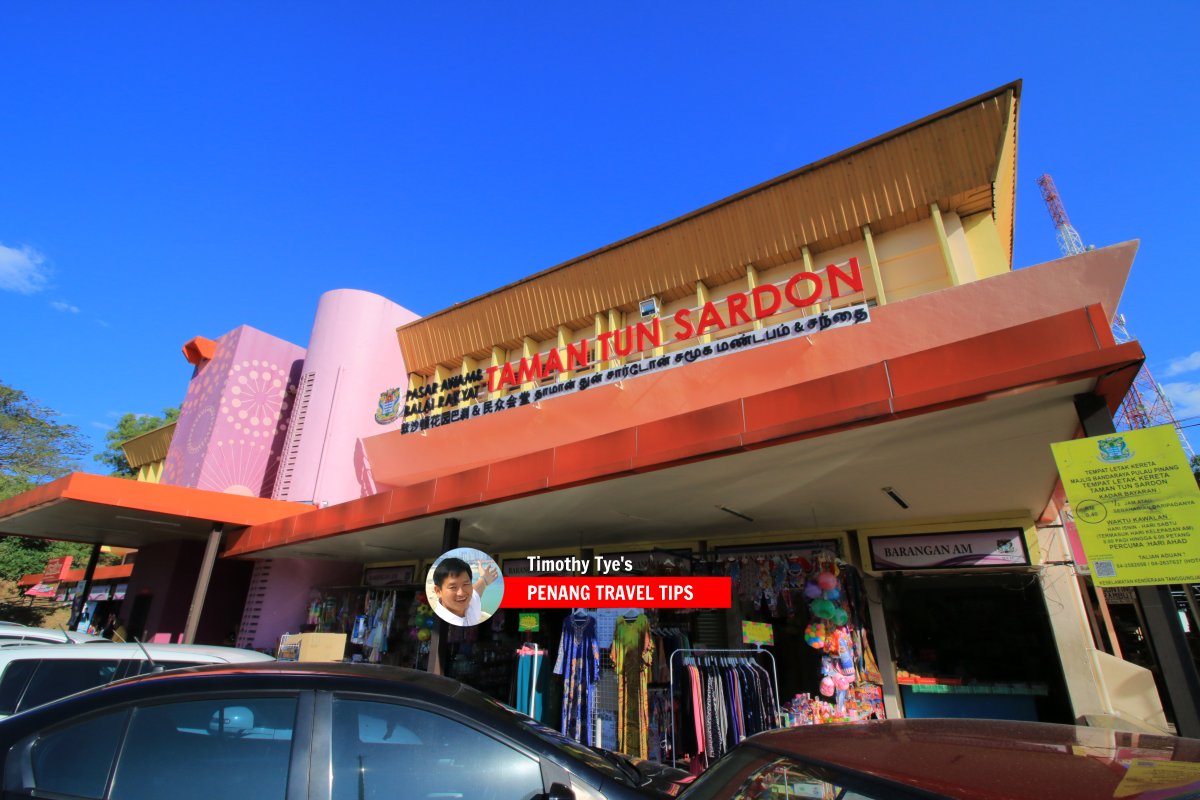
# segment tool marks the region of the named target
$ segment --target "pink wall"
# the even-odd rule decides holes
[[[407,385],[407,375],[394,330],[418,316],[381,296],[358,290],[343,289],[327,292],[320,298],[300,383],[301,388],[284,458],[284,466],[273,496],[277,499],[332,505],[376,493],[359,440],[399,426],[398,420],[383,426],[374,420],[382,392],[398,387],[402,397]]]
[[[295,387],[305,353],[304,349],[244,325],[219,338],[214,359],[200,366],[190,382],[164,468],[162,483],[251,496],[269,497],[273,487],[283,445]]]
[[[314,589],[325,587],[359,585],[361,581],[362,565],[357,563],[310,559],[270,559],[258,563],[250,600],[243,615],[236,646],[275,653],[280,637],[285,633],[300,633],[307,619],[307,611]]]

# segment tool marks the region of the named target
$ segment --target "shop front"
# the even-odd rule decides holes
[[[344,657],[416,666],[456,677],[578,739],[630,753],[700,765],[759,728],[943,712],[1068,721],[1086,714],[1097,690],[1066,664],[1092,645],[1065,637],[1084,617],[1060,586],[1041,581],[1054,568],[1038,543],[1057,523],[1056,470],[1048,445],[1077,434],[1076,395],[1093,394],[1115,409],[1144,356],[1136,343],[1115,343],[1108,327],[1137,248],[1132,242],[1014,271],[1011,247],[1020,85],[1014,83],[636,236],[397,328],[403,370],[352,410],[343,392],[327,430],[372,427],[341,454],[353,497],[289,517],[230,531],[225,556],[288,566],[288,589],[247,604],[267,640],[300,627],[347,636]],[[445,625],[435,614],[425,575],[441,554],[455,547],[478,548],[512,577],[567,578],[560,562],[620,561],[628,575],[718,577],[729,581],[728,604],[691,607],[505,604],[474,626]],[[305,362],[275,495],[302,498],[288,454],[319,451],[325,443],[294,426],[323,379]],[[395,569],[396,586],[371,585],[372,570]]]
[[[1036,533],[1018,521],[1006,526],[943,531],[948,526],[933,526],[938,532],[862,533],[861,538],[871,572],[883,575],[883,605],[903,714],[907,717],[964,717],[1074,723],[1067,685],[1059,659],[1039,572]]]

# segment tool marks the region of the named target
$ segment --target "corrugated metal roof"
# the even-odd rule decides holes
[[[526,335],[539,340],[552,339],[561,323],[577,329],[590,325],[594,314],[614,307],[632,311],[638,301],[654,294],[670,300],[691,292],[697,280],[716,286],[743,277],[747,264],[766,269],[799,259],[802,246],[817,253],[859,241],[867,223],[876,235],[929,217],[931,203],[962,216],[992,210],[1011,265],[1017,123],[1020,81],[1007,85],[654,228],[401,327],[396,333],[409,371],[430,375],[437,364],[456,366],[464,355],[485,360],[494,346],[516,349]]]
[[[135,469],[147,464],[165,460],[177,425],[173,422],[126,441],[121,446],[131,467]]]

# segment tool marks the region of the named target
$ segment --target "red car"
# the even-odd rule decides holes
[[[1179,800],[1200,798],[1200,740],[1040,723],[955,719],[913,719],[841,725],[823,725],[766,732],[745,741],[706,771],[682,796],[688,800],[791,800],[806,798],[822,800],[906,800],[910,798],[956,798],[960,800]]]

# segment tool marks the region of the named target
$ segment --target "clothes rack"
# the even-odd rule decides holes
[[[759,646],[754,648],[716,649],[693,648],[677,649],[671,653],[669,664],[669,677],[670,695],[673,702],[675,697],[675,674],[677,655],[681,666],[689,666],[697,663],[716,666],[735,663],[739,661],[753,663],[752,658],[763,654],[769,658],[771,666],[771,688],[773,704],[771,711],[773,725],[777,724],[779,704],[777,670],[774,655],[769,651]],[[670,718],[671,736],[671,751],[672,765],[677,766],[676,722],[673,714]]]

